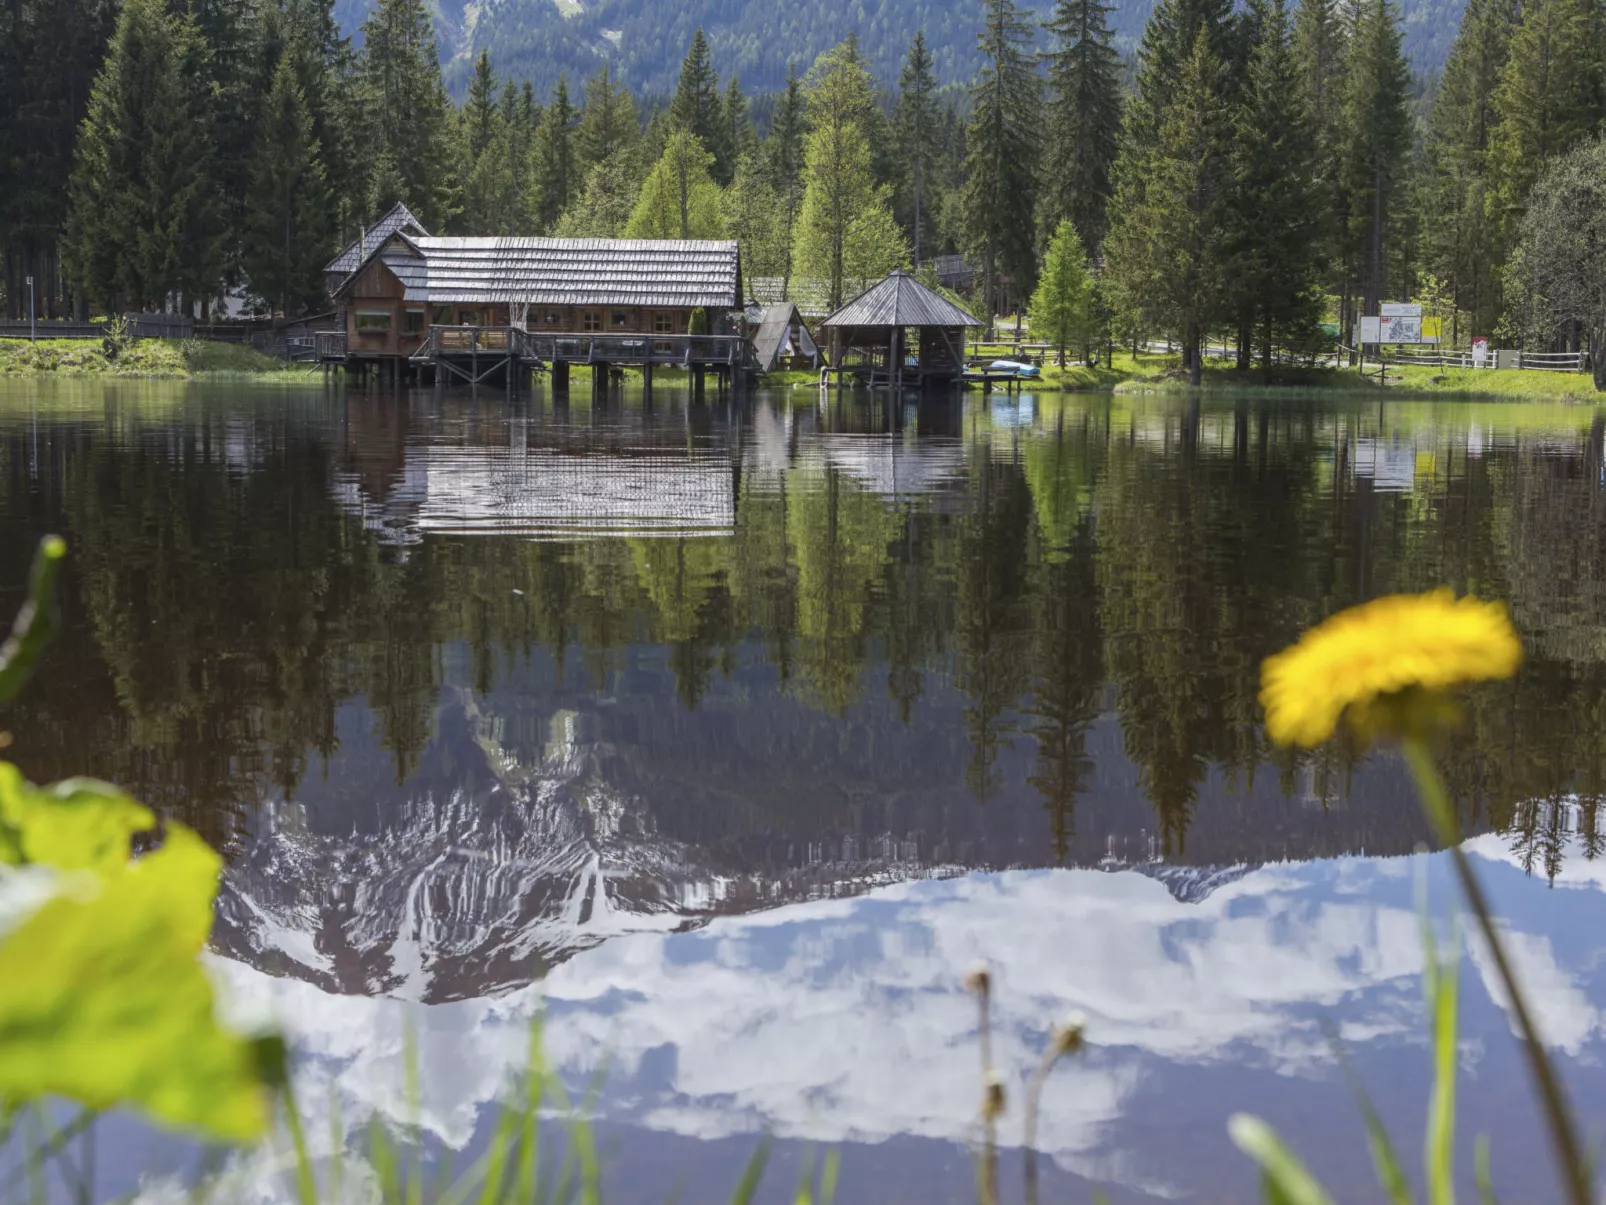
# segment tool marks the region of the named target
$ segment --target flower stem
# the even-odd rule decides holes
[[[1572,1205],[1591,1205],[1590,1169],[1577,1133],[1563,1086],[1539,1036],[1528,1002],[1509,958],[1480,883],[1463,848],[1459,820],[1430,753],[1420,739],[1409,736],[1402,741],[1403,752],[1421,798],[1423,809],[1441,846],[1449,853],[1462,889],[1485,938],[1515,1017],[1524,1052],[1544,1109],[1567,1200]]]

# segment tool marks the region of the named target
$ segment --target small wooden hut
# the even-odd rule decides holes
[[[752,337],[757,370],[765,373],[787,370],[805,370],[818,368],[821,360],[819,348],[802,315],[794,303],[784,302],[763,307]]]
[[[828,337],[831,362],[837,371],[839,385],[844,370],[867,377],[871,385],[899,386],[958,380],[964,373],[966,330],[983,326],[977,318],[916,280],[909,272],[897,270],[823,321],[822,328]]]
[[[358,240],[352,243],[327,265],[324,271],[328,290],[332,297],[353,273],[392,235],[400,233],[415,237],[428,237],[429,233],[403,202],[399,202],[373,225],[362,232]]]

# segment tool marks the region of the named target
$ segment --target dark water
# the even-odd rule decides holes
[[[666,390],[594,403],[177,386],[0,384],[0,610],[11,611],[39,534],[67,535],[66,632],[10,726],[16,757],[36,779],[94,772],[196,826],[229,855],[215,938],[218,968],[240,1001],[292,1028],[314,1135],[329,1116],[407,1118],[406,1033],[416,1030],[425,1086],[421,1123],[439,1150],[480,1150],[501,1084],[524,1063],[531,1018],[544,1013],[548,1057],[575,1086],[606,1070],[597,1110],[614,1200],[713,1199],[728,1191],[760,1132],[776,1135],[775,1200],[816,1142],[841,1149],[846,1200],[969,1200],[977,1082],[974,1007],[959,980],[979,960],[994,968],[997,1061],[1014,1083],[1037,1061],[1050,1025],[1075,1008],[1088,1015],[1092,1050],[1050,1082],[1042,1131],[1050,1198],[1245,1200],[1255,1181],[1224,1130],[1241,1109],[1271,1117],[1343,1199],[1374,1196],[1358,1117],[1331,1051],[1333,1033],[1414,1163],[1428,1086],[1416,892],[1454,899],[1442,858],[1411,855],[1426,835],[1399,764],[1337,748],[1298,758],[1267,747],[1256,699],[1259,661],[1326,613],[1381,593],[1446,585],[1509,601],[1529,654],[1518,679],[1476,692],[1449,764],[1477,856],[1594,1139],[1606,1136],[1606,979],[1596,937],[1606,919],[1599,804],[1606,792],[1606,489],[1602,413],[1586,408],[1268,398],[979,397],[896,407],[799,391],[700,404]],[[1505,1199],[1550,1198],[1536,1116],[1485,952],[1472,945],[1463,964],[1462,1141],[1487,1132]],[[159,1181],[185,1154],[117,1126],[105,1177],[116,1192]],[[1018,1091],[1002,1134],[1020,1142]]]

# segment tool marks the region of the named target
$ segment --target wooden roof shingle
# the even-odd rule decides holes
[[[984,324],[961,308],[919,282],[914,276],[904,270],[895,270],[883,280],[824,320],[824,327],[941,327],[945,328],[980,327]]]
[[[707,307],[732,308],[741,305],[738,243],[731,241],[675,241],[501,237],[438,238],[400,235],[387,244],[377,256],[403,283],[405,300],[437,303],[628,306],[679,308]]]
[[[349,245],[323,269],[326,274],[348,276],[360,267],[366,256],[377,250],[387,239],[399,232],[417,236],[427,236],[428,232],[403,202],[398,202],[391,210],[365,232],[362,239]]]

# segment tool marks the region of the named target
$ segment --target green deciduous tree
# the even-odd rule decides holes
[[[1112,44],[1108,19],[1115,6],[1096,0],[1059,0],[1046,27],[1053,41],[1048,59],[1047,147],[1040,204],[1041,228],[1047,233],[1069,218],[1094,255],[1102,243],[1119,142],[1121,117],[1120,63]]]
[[[784,209],[786,200],[774,189],[762,164],[755,154],[749,154],[738,164],[734,179],[723,195],[724,222],[728,236],[740,243],[743,271],[750,277],[780,277],[785,275],[790,253]]]
[[[1030,323],[1033,336],[1057,348],[1059,365],[1064,366],[1067,347],[1079,348],[1085,359],[1094,334],[1096,312],[1094,280],[1088,266],[1086,252],[1073,222],[1068,218],[1061,221],[1050,242],[1030,306]]]
[[[1517,332],[1543,340],[1560,338],[1574,345],[1581,333],[1591,354],[1596,390],[1606,390],[1606,138],[1595,138],[1550,163],[1529,194],[1519,229],[1519,238],[1506,271],[1506,284],[1513,303],[1513,326]]]
[[[796,231],[793,259],[795,272],[824,282],[831,309],[841,306],[849,283],[860,284],[904,262],[908,255],[891,214],[888,190],[875,182],[866,132],[873,115],[871,80],[853,38],[823,55],[810,70],[807,97],[808,130],[803,174],[805,189]]]
[[[625,237],[653,239],[713,239],[725,236],[721,193],[711,174],[714,159],[695,135],[682,128],[671,134],[661,157],[649,173],[626,226]]]
[[[320,149],[312,133],[312,121],[288,51],[282,56],[259,117],[242,242],[242,262],[252,294],[271,310],[293,317],[316,307],[325,297],[322,269],[333,250],[330,208]]]
[[[156,308],[178,293],[190,301],[213,296],[221,274],[220,220],[208,108],[209,84],[203,43],[188,14],[170,12],[161,0],[127,0],[92,95],[77,149],[68,226],[66,268],[75,283],[108,305]]]
[[[1034,26],[1013,0],[986,0],[985,18],[978,42],[984,63],[971,87],[972,114],[970,123],[964,205],[969,246],[976,257],[981,275],[984,320],[991,329],[998,274],[1009,275],[1019,293],[1029,292],[1036,269],[1033,243],[1039,108],[1039,82],[1030,53]]]

